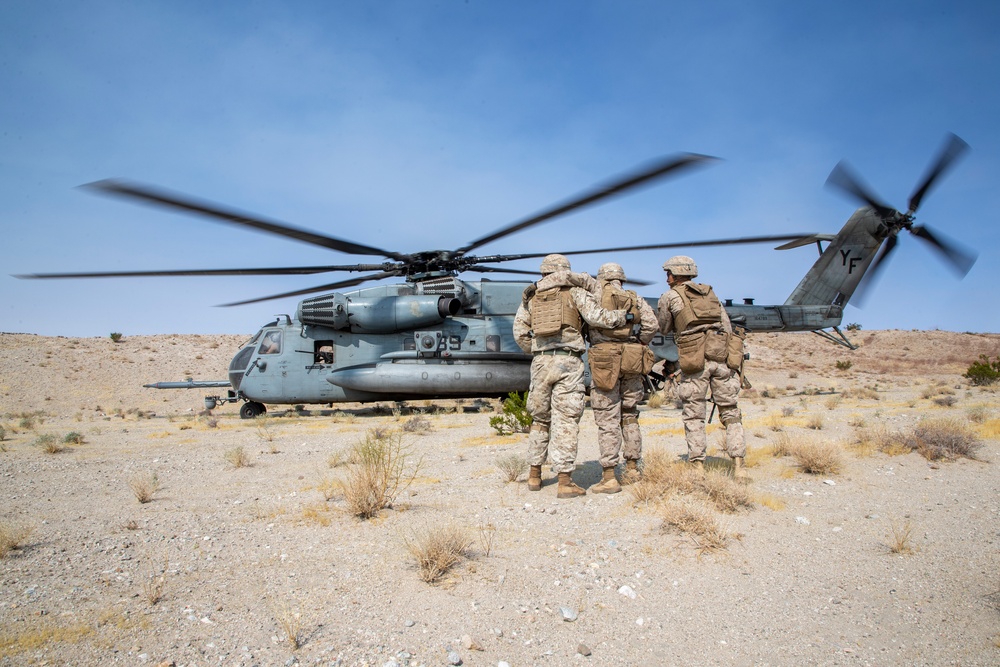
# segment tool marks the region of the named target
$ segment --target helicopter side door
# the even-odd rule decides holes
[[[266,328],[254,353],[254,358],[245,374],[241,387],[245,395],[262,403],[281,402],[284,395],[284,386],[289,364],[286,353],[287,341],[284,340],[284,332],[279,328]]]

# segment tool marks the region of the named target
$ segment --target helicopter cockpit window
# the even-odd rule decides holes
[[[279,354],[281,351],[281,332],[278,330],[274,330],[266,333],[259,347],[258,353],[263,355],[270,354]]]

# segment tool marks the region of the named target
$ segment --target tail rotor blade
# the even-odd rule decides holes
[[[897,212],[877,199],[859,177],[851,170],[846,161],[841,161],[835,167],[826,181],[826,186],[837,188],[874,209],[884,220]]]
[[[876,283],[879,275],[896,246],[898,241],[896,236],[890,236],[887,241],[884,247],[871,265],[859,284],[854,293],[853,303],[859,307],[863,306],[864,302]]]
[[[940,232],[931,232],[927,226],[914,226],[911,231],[916,236],[924,240],[941,253],[958,276],[963,277],[970,271],[977,258],[977,254],[959,247],[955,242],[946,241],[941,237]]]
[[[941,151],[922,181],[911,196],[909,202],[909,211],[912,213],[916,211],[925,195],[944,172],[951,167],[954,163],[970,147],[966,142],[953,133],[949,133]]]

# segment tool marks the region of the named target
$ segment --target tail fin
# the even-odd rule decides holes
[[[786,244],[778,249],[786,249],[824,240],[829,240],[830,244],[821,254],[819,258],[787,299],[785,305],[797,306],[814,305],[828,305],[845,306],[854,293],[888,234],[888,230],[879,217],[871,208],[865,207],[857,210],[835,237],[817,235]]]

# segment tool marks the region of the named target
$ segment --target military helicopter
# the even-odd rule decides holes
[[[530,358],[515,345],[511,325],[527,282],[483,279],[474,282],[458,278],[462,272],[538,275],[532,272],[490,265],[515,260],[543,257],[548,252],[475,256],[468,253],[493,241],[656,180],[714,161],[708,156],[687,153],[664,158],[458,248],[406,254],[351,242],[286,225],[153,187],[117,180],[100,181],[85,187],[100,193],[205,216],[213,220],[248,227],[349,254],[380,255],[388,260],[383,263],[308,267],[32,274],[22,278],[74,278],[211,275],[285,275],[333,272],[376,272],[323,285],[226,304],[233,306],[328,291],[392,277],[404,277],[405,283],[370,287],[344,293],[332,292],[300,301],[294,317],[285,315],[263,326],[231,359],[228,380],[153,383],[145,386],[158,389],[229,388],[225,395],[205,397],[206,408],[242,400],[241,417],[252,418],[266,412],[265,404],[322,404],[443,398],[498,397],[528,389]],[[837,236],[792,234],[598,249],[561,251],[567,255],[789,241],[782,249],[817,243],[822,255],[783,306],[725,303],[732,318],[752,331],[816,331],[837,340],[823,329],[838,329],[844,307],[882,242],[912,224],[912,218],[884,207],[872,210],[860,209]],[[675,363],[678,356],[671,336],[656,336],[650,346],[660,359]],[[921,196],[948,165],[944,164],[921,187]],[[836,257],[850,257],[838,266]],[[948,247],[934,237],[939,249]],[[820,244],[831,240],[825,251]]]

